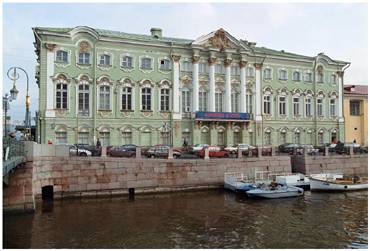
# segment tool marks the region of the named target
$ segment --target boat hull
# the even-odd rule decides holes
[[[257,189],[251,190],[246,192],[248,196],[253,197],[265,198],[270,199],[285,198],[301,196],[304,194],[304,190],[302,188],[298,188],[294,187],[294,188],[291,187],[287,189],[277,190],[267,190]]]
[[[341,184],[324,180],[314,179],[316,178],[310,178],[310,189],[313,191],[349,191],[364,190],[368,189],[368,185],[367,183]]]

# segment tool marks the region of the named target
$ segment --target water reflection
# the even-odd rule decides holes
[[[217,190],[208,191],[155,195],[136,195],[134,201],[129,201],[127,197],[102,199],[87,199],[56,201],[51,205],[44,206],[33,215],[4,215],[4,247],[33,248],[367,248],[367,192],[357,192],[344,194],[306,193],[304,197],[275,200],[253,200],[231,193]]]

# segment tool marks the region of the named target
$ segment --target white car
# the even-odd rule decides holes
[[[251,146],[247,144],[236,144],[238,145],[230,146],[226,147],[225,150],[231,153],[237,153],[238,149],[242,149],[240,150],[245,151],[256,148],[253,146]]]
[[[203,148],[208,147],[210,146],[207,144],[197,144],[193,146],[192,149],[193,152],[197,152],[202,150]]]
[[[92,152],[88,150],[80,148],[77,148],[77,146],[73,145],[69,148],[70,155],[76,156],[78,151],[78,156],[92,156]]]

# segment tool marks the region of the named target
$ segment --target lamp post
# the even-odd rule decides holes
[[[4,134],[4,136],[7,135],[7,130],[8,132],[7,125],[7,111],[9,110],[10,106],[9,102],[13,101],[12,100],[8,93],[6,93],[4,97],[3,95],[3,107],[5,114],[4,129],[5,129]]]
[[[17,72],[17,70],[21,70],[26,76],[26,82],[27,86],[26,93],[26,111],[25,122],[25,126],[27,130],[27,134],[31,133],[30,132],[30,129],[31,123],[29,111],[30,104],[29,87],[29,78],[27,73],[23,68],[19,67],[12,67],[8,70],[7,74],[8,78],[13,81],[13,87],[10,91],[11,97],[12,100],[16,100],[18,93],[19,92],[16,87],[16,80],[18,80],[20,76],[19,75]],[[10,75],[10,72],[13,71],[12,75]],[[28,137],[30,135],[27,135],[27,139]]]

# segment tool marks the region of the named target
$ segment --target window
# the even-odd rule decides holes
[[[182,93],[182,112],[190,112],[191,110],[191,102],[190,104],[191,100],[190,91],[188,90],[183,90]]]
[[[271,116],[271,96],[267,95],[265,95],[264,98],[264,114],[270,114]]]
[[[161,61],[160,59],[160,68],[161,70],[165,70],[167,71],[171,69],[171,64],[170,60],[166,59],[162,59]]]
[[[90,53],[79,53],[79,64],[90,64]]]
[[[146,111],[150,111],[151,109],[151,88],[150,88],[147,87],[142,89],[142,110]]]
[[[237,75],[240,75],[240,68],[236,66],[232,66],[231,69],[231,75],[235,75],[233,76]]]
[[[199,110],[202,111],[207,111],[207,102],[208,104],[207,97],[207,92],[205,90],[201,90],[200,92],[199,90]]]
[[[355,116],[359,116],[360,114],[360,101],[358,100],[350,100],[350,115]]]
[[[232,92],[231,95],[231,106],[232,112],[238,112],[239,110],[239,93],[235,92]]]
[[[100,58],[99,65],[106,66],[110,66],[110,56],[105,54],[101,55]]]
[[[129,56],[123,56],[122,61],[122,68],[126,68],[130,69],[133,68],[133,58]]]
[[[147,70],[151,70],[152,68],[152,59],[150,58],[142,58],[141,61],[141,69]]]
[[[271,145],[271,132],[265,132],[265,140],[264,138],[265,142],[263,142],[267,145]]]
[[[308,72],[306,74],[305,72],[305,77],[304,81],[308,82],[312,82],[312,73]]]
[[[66,144],[67,142],[67,132],[63,131],[61,132],[56,132],[56,144]]]
[[[224,146],[225,144],[225,132],[223,131],[218,131],[217,136],[218,147],[219,146]]]
[[[234,131],[233,134],[233,139],[234,145],[242,143],[241,136],[241,135],[240,131]]]
[[[62,50],[58,50],[56,53],[56,60],[57,62],[68,63],[68,54],[67,52]]]
[[[220,91],[216,91],[215,96],[215,111],[218,112],[222,112],[223,110],[223,93]]]
[[[80,84],[78,88],[79,88],[78,99],[78,112],[82,114],[83,115],[88,115],[89,111],[89,85],[87,84]]]
[[[293,97],[293,114],[294,116],[298,116],[299,114],[299,97]]]
[[[132,87],[123,87],[122,91],[121,102],[122,102],[121,107],[122,110],[132,110]]]
[[[122,132],[122,144],[132,144],[132,132]]]
[[[296,71],[293,73],[293,81],[300,81],[300,72]]]
[[[336,99],[330,99],[330,116],[336,116]]]
[[[319,83],[323,83],[324,76],[322,72],[318,72],[317,77],[317,82]]]
[[[283,144],[287,143],[287,139],[286,134],[287,136],[286,132],[281,132],[280,135],[280,140],[281,144]]]
[[[191,72],[192,70],[192,63],[188,61],[185,61],[181,63],[181,69],[182,71]]]
[[[248,113],[252,113],[253,105],[252,95],[251,93],[247,93],[246,96],[246,112]]]
[[[295,142],[293,143],[300,144],[300,132],[295,132],[294,136],[294,140]]]
[[[285,70],[279,70],[279,80],[287,80],[287,71]]]
[[[79,132],[78,135],[78,143],[81,144],[87,144],[91,143],[89,141],[89,132]]]
[[[324,137],[323,132],[319,132],[318,135],[318,143],[319,145],[323,145],[324,143]]]
[[[223,64],[216,64],[215,67],[215,73],[220,74],[225,74],[225,68]]]
[[[319,116],[323,116],[323,102],[322,98],[318,98],[317,101],[317,115]]]
[[[268,69],[264,69],[264,79],[272,79],[271,69],[267,68]]]
[[[306,105],[306,116],[312,116],[311,109],[311,99],[312,101],[311,97],[306,97],[305,101]]]
[[[254,139],[253,132],[249,132],[249,144],[252,145],[254,144]]]
[[[330,83],[332,84],[336,84],[336,76],[337,75],[333,74],[332,73]]]
[[[161,138],[162,144],[166,145],[170,145],[170,133],[168,132],[161,132]]]
[[[284,115],[288,114],[286,112],[286,97],[279,97],[279,115]]]
[[[160,106],[160,110],[163,111],[169,111],[170,97],[170,90],[168,89],[161,89]]]
[[[199,66],[199,72],[201,73],[205,73],[209,72],[208,65],[207,63],[200,63]]]
[[[105,85],[104,86],[100,86],[100,92],[99,109],[102,110],[110,110],[110,87]]]
[[[56,86],[56,108],[59,109],[67,109],[68,93],[67,84],[65,83],[58,83]]]
[[[247,77],[253,77],[254,75],[254,68],[252,67],[247,67]]]
[[[99,132],[99,138],[102,146],[109,146],[110,144],[110,132]]]

